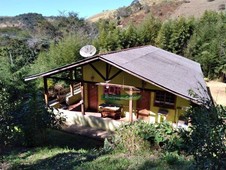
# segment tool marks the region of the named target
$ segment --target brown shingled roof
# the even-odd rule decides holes
[[[183,57],[152,46],[146,46],[138,48],[124,51],[116,53],[108,54],[100,56],[100,59],[121,69],[148,82],[166,90],[185,98],[190,99],[194,98],[190,96],[189,91],[191,90],[202,98],[209,98],[208,95],[205,81],[204,80],[202,71],[199,63],[193,61]]]
[[[59,73],[60,72],[71,69],[71,68],[83,65],[87,63],[92,62],[97,60],[101,60],[120,69],[141,79],[157,86],[170,92],[180,96],[187,99],[195,100],[196,103],[198,101],[190,95],[189,92],[191,90],[202,98],[209,98],[207,91],[206,84],[203,78],[203,74],[199,63],[193,61],[178,55],[174,54],[153,46],[145,46],[123,50],[118,52],[114,52],[106,54],[102,54],[67,65],[47,72],[35,75],[30,76],[25,79],[26,81]]]

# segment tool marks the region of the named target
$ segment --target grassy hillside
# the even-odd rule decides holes
[[[164,20],[172,18],[177,18],[181,16],[188,17],[192,16],[196,17],[200,17],[206,10],[219,11],[225,11],[225,7],[226,3],[225,0],[171,0],[133,0],[135,1],[131,1],[131,5],[127,7],[124,7],[110,11],[105,11],[88,18],[89,21],[95,22],[101,19],[111,18],[112,19],[119,19],[118,15],[123,14],[120,18],[121,20],[122,25],[126,25],[129,22],[135,22],[140,23],[146,15],[152,14],[154,16],[162,20]],[[120,11],[124,11],[123,13]]]
[[[85,170],[83,169],[102,170],[109,170],[144,169],[190,169],[193,161],[182,155],[180,157],[176,154],[162,154],[161,152],[155,151],[151,152],[147,151],[142,153],[136,154],[132,154],[117,152],[104,152],[102,147],[100,148],[103,142],[97,141],[91,138],[85,137],[78,135],[73,135],[59,131],[51,130],[49,136],[49,147],[19,148],[10,149],[2,154],[2,159],[0,163],[0,169],[8,170],[9,169],[25,169],[29,170],[50,169],[78,169]]]

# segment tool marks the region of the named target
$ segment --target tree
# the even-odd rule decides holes
[[[67,13],[69,14],[65,14],[65,12],[60,12],[60,16],[58,16],[56,21],[55,22],[56,27],[57,29],[65,34],[72,33],[76,33],[80,31],[85,26],[85,22],[83,18],[79,18],[78,13],[72,12]]]
[[[157,45],[162,48],[171,52],[176,53],[174,54],[184,55],[184,50],[186,49],[188,42],[193,34],[194,26],[194,21],[193,19],[189,19],[181,18],[178,20],[170,20],[163,24],[160,30],[156,42],[157,40]]]
[[[32,72],[30,73],[38,73],[48,71],[55,68],[74,62],[80,59],[81,57],[79,53],[80,48],[88,42],[87,38],[82,36],[79,34],[71,34],[73,35],[69,35],[56,44],[55,43],[51,43],[48,51],[41,52],[38,57],[37,59],[31,67]]]
[[[13,121],[15,124],[20,133],[20,139],[22,139],[23,143],[21,143],[22,145],[31,146],[44,145],[47,140],[47,136],[46,138],[48,128],[60,128],[60,126],[63,122],[65,118],[62,117],[60,112],[56,113],[53,113],[53,109],[47,108],[44,101],[43,96],[41,92],[37,90],[33,90],[31,93],[27,94],[26,99],[21,104],[16,111],[18,113],[14,113],[13,117]]]
[[[196,26],[194,32],[189,43],[188,42],[188,47],[185,51],[185,55],[189,58],[201,63],[202,68],[205,76],[211,79],[221,77],[223,80],[225,76],[223,67],[226,63],[226,54],[225,50],[226,44],[225,38],[226,40],[226,33],[225,35],[226,29],[225,23],[226,21],[226,15],[222,13],[220,14],[219,14],[215,12],[206,12],[199,21]]]
[[[159,45],[159,47],[168,51],[172,51],[170,44],[171,36],[172,38],[173,28],[172,30],[173,25],[173,21],[171,20],[168,21],[163,23],[156,39],[156,43],[158,47]]]
[[[184,146],[186,146],[188,154],[194,155],[195,164],[198,169],[226,169],[226,159],[225,161],[226,153],[226,140],[225,142],[226,136],[226,109],[222,106],[217,105],[217,106],[213,105],[211,101],[203,99],[202,98],[203,104],[198,106],[193,106],[187,111],[185,115],[189,121],[190,125],[190,130],[182,132],[182,137],[184,141]]]
[[[156,19],[152,16],[149,16],[145,18],[145,19],[138,28],[138,34],[139,44],[141,45],[145,45],[150,44],[155,45],[155,41],[157,37],[159,30],[161,27],[161,22]]]
[[[10,102],[9,97],[10,94],[8,93],[6,88],[2,81],[0,81],[0,94],[1,92],[0,99],[0,150],[6,145],[10,144],[11,143],[13,138],[14,138],[14,133],[15,129],[14,128],[14,124],[12,116],[9,113],[12,108],[10,107],[12,106]]]
[[[98,36],[93,42],[94,46],[101,52],[116,51],[114,50],[121,49],[121,40],[120,35],[121,37],[121,31],[119,27],[118,29],[115,21],[104,20],[100,20],[97,24],[98,28],[99,31]]]
[[[126,29],[122,31],[121,42],[122,47],[125,48],[129,48],[137,46],[139,42],[138,39],[137,28],[132,24],[130,24]]]

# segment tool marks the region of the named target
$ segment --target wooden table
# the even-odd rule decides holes
[[[109,117],[115,119],[120,119],[121,115],[121,107],[119,106],[108,104],[102,104],[99,106],[99,110],[101,114],[101,117]]]

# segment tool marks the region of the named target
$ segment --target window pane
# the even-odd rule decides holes
[[[156,92],[155,100],[154,104],[157,106],[162,107],[172,107],[170,108],[174,107],[175,103],[175,95],[172,94],[167,92],[161,91],[157,91],[159,92]]]

